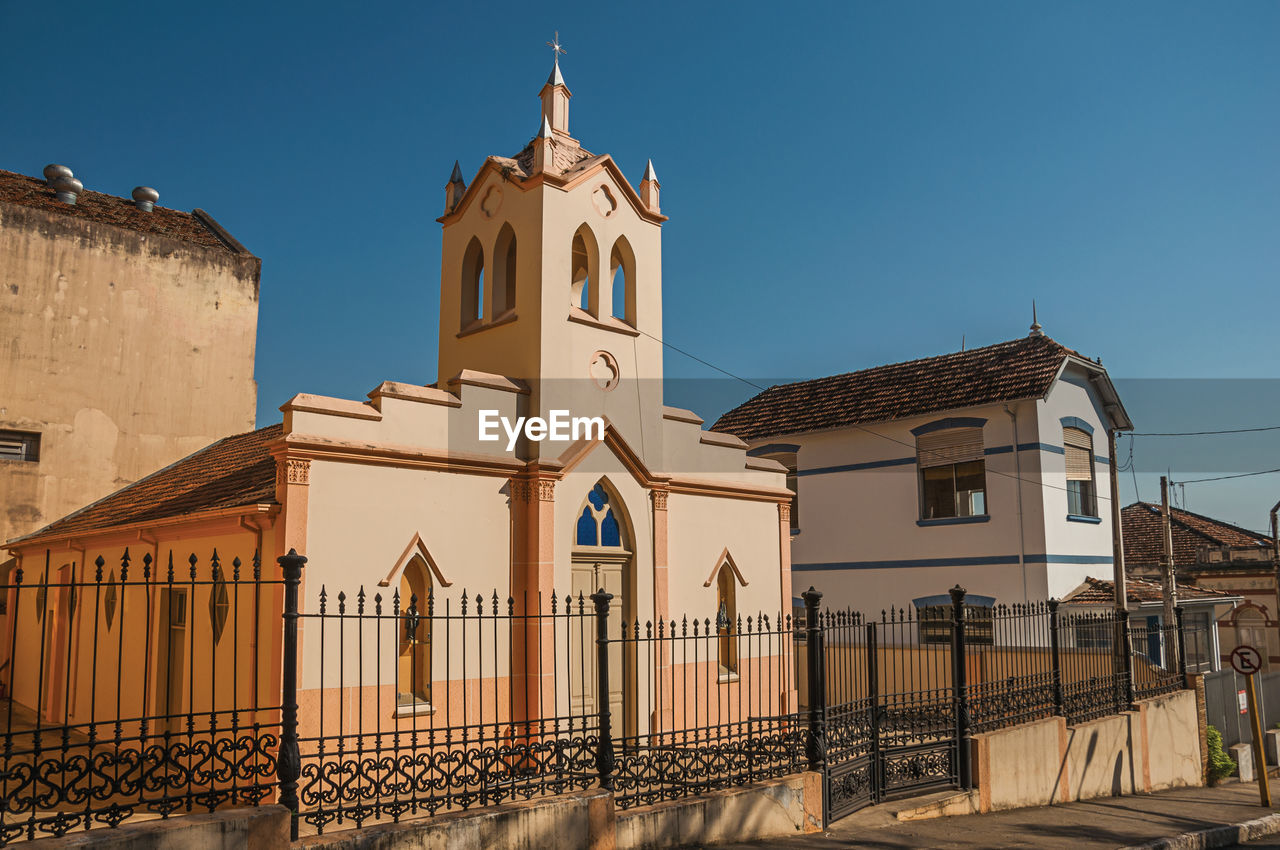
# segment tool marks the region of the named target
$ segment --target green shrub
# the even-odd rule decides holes
[[[1234,760],[1225,752],[1221,733],[1214,726],[1209,725],[1206,732],[1209,760],[1209,772],[1211,781],[1217,781],[1231,775],[1235,771],[1237,766]]]

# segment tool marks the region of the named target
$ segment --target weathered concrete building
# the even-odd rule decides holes
[[[44,180],[0,170],[0,460],[0,542],[26,534],[208,444],[211,440],[253,427],[256,404],[254,365],[260,262],[202,210],[186,213],[157,206],[152,191],[135,190],[135,201],[83,189],[67,169],[49,169],[61,192]]]

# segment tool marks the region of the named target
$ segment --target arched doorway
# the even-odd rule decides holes
[[[608,634],[612,638],[621,636],[624,625],[631,630],[635,621],[635,577],[632,527],[622,502],[603,478],[592,489],[574,516],[571,587],[573,599],[586,598],[600,588],[612,594],[608,620]],[[608,699],[614,737],[635,734],[636,722],[634,702],[635,664],[634,644],[628,644],[628,652],[623,652],[622,644],[610,644]],[[595,619],[591,617],[582,620],[582,627],[575,637],[573,665],[584,673],[575,680],[571,675],[570,691],[572,710],[589,715],[599,711]]]

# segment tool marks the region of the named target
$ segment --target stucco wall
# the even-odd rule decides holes
[[[253,428],[256,403],[254,375],[259,263],[254,257],[12,205],[0,204],[0,335],[4,348],[0,363],[0,428],[41,433],[39,462],[0,461],[0,542],[32,531],[218,439]]]
[[[1138,710],[1068,727],[1062,718],[1050,718],[975,736],[976,776],[981,812],[1019,808],[1203,784],[1195,691],[1182,690],[1138,703]]]

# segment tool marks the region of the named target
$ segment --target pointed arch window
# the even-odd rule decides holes
[[[623,531],[610,503],[610,494],[601,484],[596,484],[588,494],[577,521],[575,545],[579,547],[595,547],[623,549],[625,545]]]
[[[715,626],[717,638],[717,654],[719,673],[721,677],[733,675],[738,672],[736,584],[733,571],[727,563],[721,566],[716,581],[717,608]]]
[[[478,239],[473,238],[464,252],[460,285],[460,298],[461,308],[460,323],[461,329],[465,329],[483,320],[484,290],[484,262],[483,249]]]
[[[596,484],[588,495],[578,520],[576,540],[576,546],[598,546],[610,548],[619,548],[623,546],[620,526],[609,502],[610,496],[601,484]]]
[[[214,643],[216,646],[220,641],[224,631],[230,607],[225,575],[220,565],[214,567],[213,576],[208,604]]]
[[[415,555],[406,565],[401,577],[397,600],[398,604],[399,656],[397,674],[397,707],[411,707],[429,704],[431,695],[432,655],[432,618],[434,606],[432,578],[431,572],[421,555]]]
[[[493,299],[491,317],[496,319],[516,307],[516,276],[517,242],[515,234],[509,222],[502,227],[495,245],[492,279]]]
[[[610,258],[610,266],[612,293],[612,316],[623,321],[632,326],[636,325],[635,260],[634,253],[625,237],[619,237],[612,250]]]
[[[599,314],[599,296],[595,272],[598,267],[599,253],[596,241],[589,228],[584,224],[578,229],[573,238],[571,246],[571,266],[570,305],[595,316]]]

